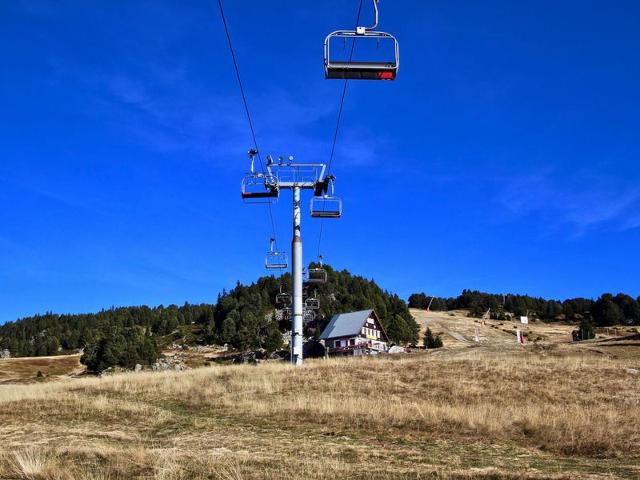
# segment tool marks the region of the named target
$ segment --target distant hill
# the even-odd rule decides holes
[[[132,366],[137,363],[148,364],[156,359],[159,351],[165,344],[176,342],[191,344],[228,344],[240,350],[260,348],[274,350],[282,346],[282,333],[290,328],[287,321],[278,321],[274,318],[275,298],[280,291],[290,291],[290,274],[279,277],[262,277],[250,285],[237,284],[230,292],[221,292],[215,304],[155,306],[138,306],[115,308],[88,314],[62,314],[48,313],[25,318],[0,326],[0,350],[8,349],[13,357],[54,355],[59,352],[86,349],[85,363],[98,356],[110,358],[111,363]],[[417,342],[419,328],[402,299],[382,289],[373,281],[344,270],[337,271],[326,265],[328,281],[311,290],[321,301],[316,321],[307,326],[307,336],[318,335],[334,313],[370,308],[376,309],[391,339],[398,343]]]
[[[524,295],[506,294],[493,294],[476,291],[464,290],[460,296],[453,298],[432,297],[423,293],[414,293],[409,298],[409,307],[439,311],[459,309],[469,309],[472,315],[478,316],[483,314],[490,309],[491,318],[502,319],[508,312],[518,316],[529,315],[544,321],[563,320],[581,322],[592,322],[597,326],[626,325],[640,325],[640,297],[635,299],[628,295],[620,293],[614,296],[608,293],[603,294],[596,300],[581,298],[568,299],[563,301],[551,300]]]

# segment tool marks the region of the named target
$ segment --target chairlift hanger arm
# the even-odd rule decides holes
[[[372,0],[373,2],[375,17],[375,22],[373,26],[369,27],[362,27],[358,26],[356,30],[358,34],[365,34],[365,32],[374,30],[378,27],[379,21],[378,0]]]
[[[250,149],[248,153],[248,154],[250,158],[250,173],[252,174],[256,173],[254,171],[254,163],[255,157],[258,153],[258,150],[256,149]]]

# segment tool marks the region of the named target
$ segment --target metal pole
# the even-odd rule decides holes
[[[291,362],[295,365],[302,365],[303,361],[303,296],[302,292],[303,288],[302,265],[302,245],[301,230],[300,187],[294,185],[293,192],[293,228],[292,251],[292,272],[293,292],[292,337],[292,349]]]

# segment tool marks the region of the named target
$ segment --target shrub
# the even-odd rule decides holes
[[[107,333],[88,344],[80,361],[87,366],[89,371],[99,373],[111,367],[118,366],[133,369],[136,364],[149,365],[158,359],[160,351],[154,338],[147,334],[142,328],[134,327],[120,330],[115,329]]]
[[[432,349],[441,348],[443,345],[442,339],[439,335],[435,336],[433,334],[429,328],[427,328],[424,338],[424,346],[428,349]]]

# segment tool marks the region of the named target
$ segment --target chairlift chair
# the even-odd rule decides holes
[[[292,298],[290,294],[288,293],[281,292],[276,295],[276,305],[279,306],[290,306],[292,303]]]
[[[341,217],[342,213],[342,200],[334,195],[334,176],[329,176],[323,181],[317,183],[314,191],[314,195],[311,199],[310,204],[310,214],[312,218],[318,218],[337,219]]]
[[[307,298],[305,301],[305,306],[307,309],[314,310],[319,310],[320,306],[320,300],[317,298]]]
[[[313,310],[305,309],[303,313],[303,324],[307,324],[314,321],[316,317],[316,315],[314,311]]]
[[[399,64],[399,44],[396,38],[388,33],[374,30],[378,27],[378,0],[373,0],[375,15],[375,24],[371,27],[357,27],[355,31],[351,30],[339,30],[331,33],[325,38],[324,47],[324,55],[325,79],[382,80],[396,80]],[[350,39],[354,42],[360,39],[371,41],[391,43],[393,48],[393,57],[383,61],[345,61],[332,59],[331,48],[331,42],[339,39]]]
[[[286,308],[278,309],[276,311],[276,319],[279,321],[283,321],[290,320],[292,313],[291,308],[287,307]]]
[[[267,253],[265,259],[265,268],[268,270],[283,270],[288,268],[288,258],[286,253],[278,251],[276,247],[276,243],[274,238],[270,238],[270,249]]]
[[[276,201],[279,196],[279,183],[277,178],[273,175],[260,172],[255,172],[254,167],[254,159],[258,152],[253,149],[249,151],[250,163],[250,172],[246,174],[241,183],[241,197],[247,203],[270,203]]]
[[[243,179],[241,185],[241,198],[247,203],[270,203],[276,201],[279,196],[278,180],[273,176],[260,173],[254,173],[252,174],[247,174]]]
[[[325,195],[320,197],[312,197],[310,205],[310,213],[312,218],[316,218],[339,219],[342,214],[342,201],[339,197]]]
[[[324,268],[321,267],[317,268],[309,268],[307,271],[307,284],[324,284],[328,281],[328,276],[327,272]]]
[[[324,269],[323,262],[323,256],[319,254],[318,259],[319,267],[310,267],[305,271],[306,275],[306,284],[323,284],[327,283],[328,277],[327,271]]]

